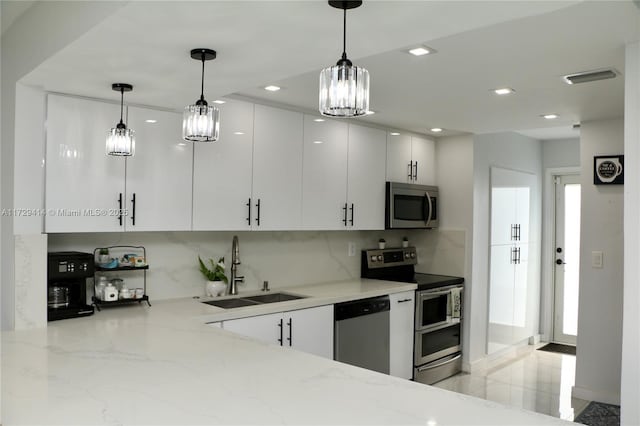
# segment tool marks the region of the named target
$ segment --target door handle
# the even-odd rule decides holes
[[[280,319],[278,324],[280,337],[279,337],[278,341],[282,347],[283,343],[283,321],[284,320]]]
[[[408,165],[408,171],[409,169],[408,177],[411,181],[413,178],[413,161],[411,161]]]
[[[257,226],[260,226],[261,207],[261,201],[262,200],[258,199],[256,204],[257,212],[256,222]]]
[[[397,303],[403,303],[412,301],[414,299],[408,298],[407,299],[403,299],[398,301]]]
[[[251,225],[251,197],[250,199],[249,197],[248,202],[246,205],[248,208],[248,216],[246,219],[249,226]]]
[[[415,180],[417,180],[417,174],[418,166],[418,162],[416,161],[414,165],[415,170],[413,178]]]
[[[292,318],[289,318],[287,324],[289,328],[289,336],[287,339],[291,348],[292,344]]]
[[[118,203],[119,205],[119,209],[118,213],[119,213],[118,217],[119,225],[122,226],[123,224],[123,200],[122,193],[119,193]]]
[[[348,204],[346,202],[342,208],[344,212],[344,216],[343,220],[344,226],[347,226],[347,208]]]
[[[425,195],[428,202],[428,210],[427,214],[428,214],[426,222],[425,227],[428,227],[431,221],[432,213],[432,207],[433,209],[432,201],[430,195],[426,192],[425,191]]]
[[[563,259],[558,259],[554,262],[558,265],[563,265],[567,263],[562,260]]]
[[[354,224],[354,203],[352,203],[350,208],[351,214],[350,225],[353,226]]]
[[[135,225],[136,207],[136,195],[134,192],[131,200],[132,204],[132,225],[136,226]]]

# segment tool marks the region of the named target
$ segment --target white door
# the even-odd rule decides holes
[[[409,291],[389,295],[391,305],[390,310],[390,375],[407,379],[411,379],[413,375],[414,329],[415,291]]]
[[[408,183],[412,183],[413,170],[411,156],[411,136],[405,133],[397,132],[387,132],[387,153],[386,176],[387,181]]]
[[[334,322],[333,305],[327,305],[318,307],[281,313],[284,325],[284,333],[283,346],[288,346],[301,351],[313,354],[329,359],[333,359],[333,336]]]
[[[304,120],[304,149],[303,172],[302,215],[303,229],[334,230],[344,229],[347,225],[347,166],[348,126],[346,122],[322,119],[317,116],[305,115]]]
[[[295,230],[301,228],[302,166],[303,142],[303,114],[260,105],[255,105],[253,165],[253,193],[252,201],[255,211],[252,215],[252,228],[258,230]]]
[[[580,225],[581,217],[580,212],[581,190],[580,179],[578,175],[557,176],[555,185],[556,191],[555,262],[555,290],[554,313],[554,325],[553,340],[562,343],[575,345],[577,332],[580,256]]]
[[[284,335],[284,326],[281,313],[271,314],[251,317],[225,321],[222,324],[222,328],[229,331],[246,336],[251,337],[264,342],[279,345]]]
[[[122,200],[122,209],[126,208],[125,201],[125,158],[106,156],[106,137],[109,130],[116,125],[120,118],[120,105],[56,95],[48,95],[46,142],[46,200],[45,205],[48,213],[45,219],[45,231],[49,233],[64,232],[118,232],[124,230],[124,217],[120,221],[118,200]]]
[[[349,129],[348,158],[348,183],[347,187],[348,223],[350,229],[365,230],[384,230],[386,143],[386,135],[384,131],[367,127],[350,124]]]
[[[493,186],[494,182],[494,176],[492,173],[491,206],[491,245],[496,245],[513,244],[515,241],[516,203],[515,205],[516,195],[516,188],[510,187]]]
[[[245,102],[227,100],[225,104],[219,105],[221,121],[220,136],[218,141],[211,143],[194,143],[193,212],[193,230],[249,230],[251,226],[251,201],[253,134],[253,104]]]
[[[413,163],[413,172],[414,178],[413,182],[422,185],[436,185],[435,162],[435,141],[426,138],[413,136],[411,139],[411,156]]]
[[[128,107],[128,126],[136,132],[136,140],[135,155],[127,158],[126,191],[127,195],[126,206],[129,210],[125,226],[127,231],[182,231],[191,230],[192,195],[192,176],[193,144],[184,142],[181,135],[182,115],[177,113],[137,107]]]

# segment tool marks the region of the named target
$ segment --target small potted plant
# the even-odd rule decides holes
[[[386,243],[385,239],[381,238],[380,238],[378,242],[378,245],[379,249],[384,249],[386,245]]]
[[[224,293],[228,280],[227,276],[225,274],[224,256],[218,259],[217,263],[214,263],[213,259],[208,259],[211,265],[210,269],[198,255],[199,266],[199,270],[207,280],[205,291],[207,296],[213,297]]]
[[[402,246],[403,248],[407,248],[409,245],[409,241],[407,237],[405,236],[402,241]]]
[[[103,265],[105,265],[109,263],[111,259],[110,260],[109,253],[109,249],[107,248],[100,248],[98,254],[98,264]]]

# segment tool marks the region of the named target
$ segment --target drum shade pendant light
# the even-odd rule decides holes
[[[119,123],[109,131],[106,140],[106,151],[107,155],[116,156],[133,156],[135,149],[135,142],[134,131],[128,128],[123,121],[123,100],[124,92],[129,92],[133,90],[133,86],[125,83],[114,83],[112,86],[112,90],[121,92],[121,117]]]
[[[363,1],[328,1],[330,6],[343,10],[343,51],[342,56],[335,66],[329,67],[321,71],[320,76],[319,103],[319,110],[322,115],[336,117],[353,117],[365,115],[369,109],[369,73],[365,68],[354,66],[347,57],[346,50],[346,10],[360,7]]]
[[[205,61],[216,59],[216,51],[204,48],[190,50],[191,58],[202,62],[201,97],[194,104],[186,107],[183,116],[183,138],[185,141],[198,142],[213,142],[218,140],[219,136],[219,124],[220,114],[219,109],[213,106],[209,106],[207,102],[204,98],[204,75]]]

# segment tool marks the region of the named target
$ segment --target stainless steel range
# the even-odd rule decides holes
[[[362,250],[361,274],[363,278],[381,279],[391,281],[417,283],[414,338],[414,370],[413,379],[422,383],[432,384],[459,372],[462,366],[461,330],[463,313],[463,278],[430,274],[416,273],[417,255],[415,247],[376,250]]]

